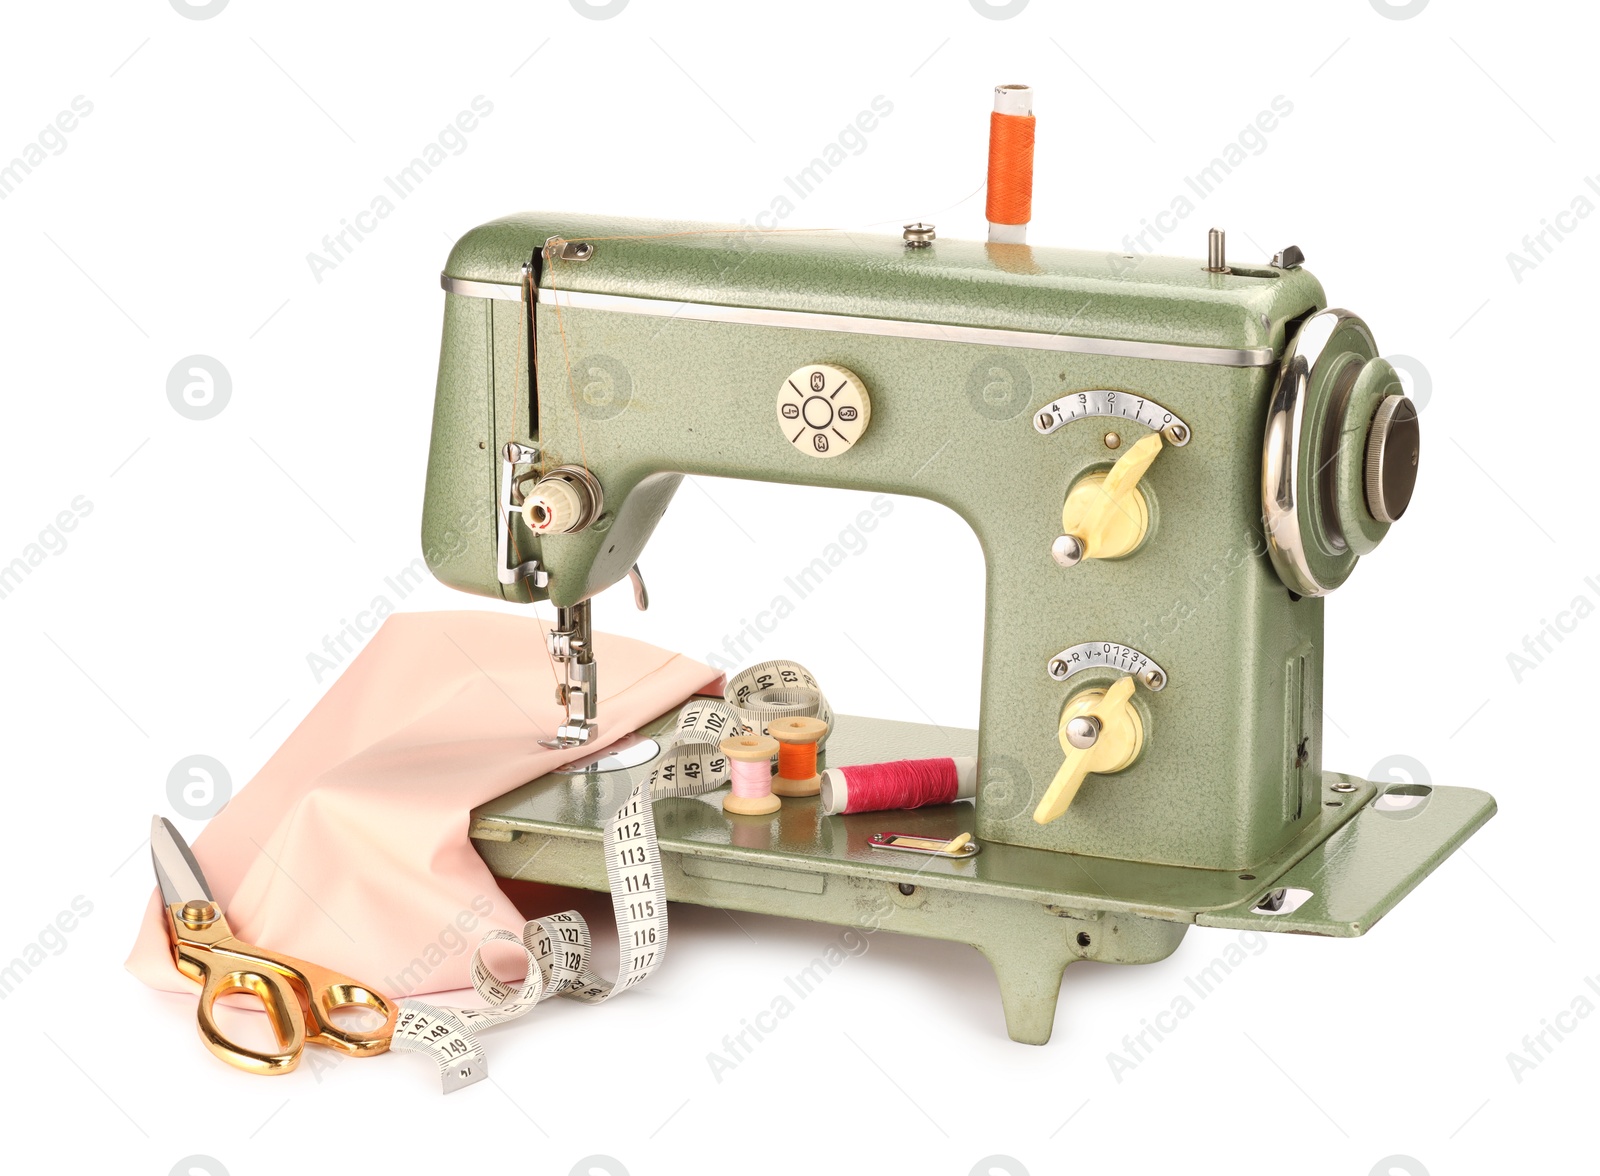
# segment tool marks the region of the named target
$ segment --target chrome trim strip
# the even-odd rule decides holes
[[[441,288],[448,293],[466,296],[513,301],[523,301],[523,288],[519,285],[476,281],[450,277],[441,272],[440,279]]]
[[[1275,361],[1273,348],[1235,349],[1111,339],[801,311],[719,305],[541,288],[537,298],[541,304],[707,322],[742,324],[1053,351],[1236,367],[1266,367]],[[519,287],[464,282],[456,284],[508,293],[482,293],[477,297],[521,297]]]
[[[1312,370],[1339,322],[1336,312],[1324,311],[1309,318],[1289,342],[1271,399],[1263,445],[1262,480],[1263,523],[1272,564],[1285,585],[1302,597],[1324,595],[1328,589],[1318,582],[1306,558],[1297,501],[1300,459],[1299,439]]]

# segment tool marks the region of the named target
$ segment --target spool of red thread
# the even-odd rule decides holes
[[[976,795],[977,761],[975,757],[944,757],[933,759],[891,761],[886,763],[829,768],[820,774],[821,805],[826,815],[914,808],[972,798]]]

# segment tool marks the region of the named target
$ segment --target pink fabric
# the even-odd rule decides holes
[[[563,714],[554,699],[555,671],[545,649],[544,623],[490,611],[392,615],[279,750],[193,841],[193,850],[237,937],[343,972],[392,996],[467,988],[471,949],[488,929],[521,930],[524,920],[469,843],[468,811],[588,751],[549,751],[536,741],[553,733]],[[634,640],[596,633],[602,742],[626,734],[720,680],[717,672],[698,662]],[[172,964],[158,894],[153,896],[126,967],[151,987],[193,994],[195,988]]]

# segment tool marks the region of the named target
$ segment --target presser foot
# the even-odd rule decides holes
[[[597,734],[598,669],[594,654],[589,601],[585,600],[573,606],[558,606],[556,622],[547,633],[548,650],[553,664],[561,666],[564,680],[557,685],[556,702],[566,709],[566,718],[559,726],[554,737],[539,740],[540,745],[552,749],[567,749],[591,744]]]
[[[555,736],[537,741],[542,747],[559,750],[588,745],[594,741],[598,728],[598,724],[585,722],[581,724],[562,724]]]

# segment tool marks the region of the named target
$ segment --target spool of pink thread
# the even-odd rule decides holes
[[[973,798],[976,792],[977,762],[976,757],[944,757],[932,759],[890,761],[886,763],[829,768],[821,773],[820,801],[825,815],[915,808]]]
[[[765,815],[778,811],[782,802],[772,792],[771,761],[779,752],[778,741],[768,736],[753,733],[724,739],[718,746],[730,758],[731,776],[731,791],[723,800],[724,811],[742,815]]]

